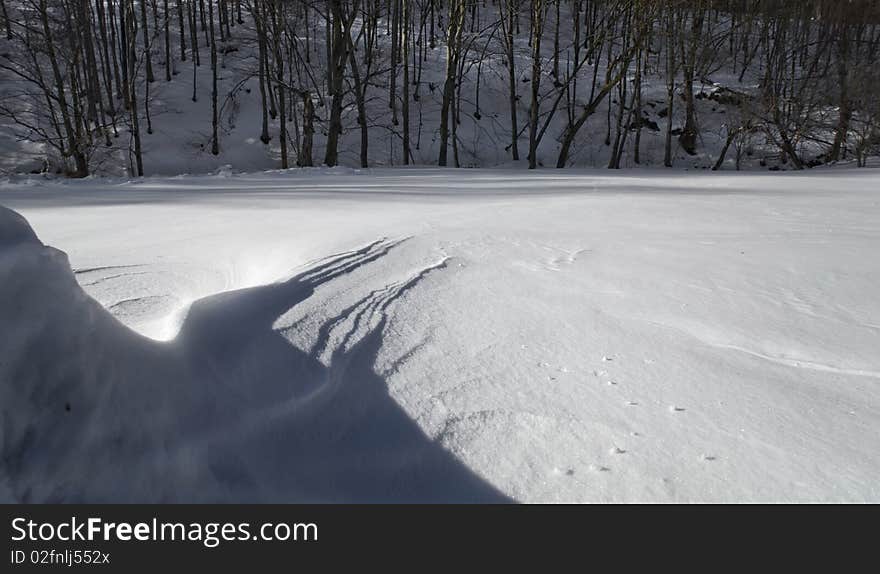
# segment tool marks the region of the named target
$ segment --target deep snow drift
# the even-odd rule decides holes
[[[555,172],[420,170],[312,170],[233,177],[185,177],[114,183],[5,184],[0,202],[27,217],[40,240],[13,211],[0,211],[0,314],[1,496],[12,500],[247,501],[880,501],[880,257],[880,177],[872,170],[783,175]]]

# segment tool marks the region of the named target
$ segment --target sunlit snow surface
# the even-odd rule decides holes
[[[45,301],[45,329],[75,332],[46,348],[61,354],[75,338],[78,364],[47,389],[74,389],[103,379],[108,392],[86,394],[89,429],[63,446],[81,454],[57,465],[30,463],[25,445],[22,463],[1,477],[16,500],[315,500],[722,501],[880,501],[880,173],[850,170],[768,175],[639,171],[406,170],[314,170],[250,175],[56,183],[2,183],[0,203],[24,215],[42,242],[67,253],[78,284],[123,324],[149,339],[128,336],[119,324],[81,325],[70,319],[51,320],[53,301]],[[14,322],[3,334],[7,352],[34,361],[65,361],[10,344],[25,328]],[[35,433],[60,450],[58,419],[41,415]],[[110,412],[130,421],[102,434],[93,426]],[[29,379],[34,386],[53,376],[51,369],[28,369],[12,361]],[[6,422],[7,450],[26,432]],[[89,342],[96,332],[108,340],[113,352]],[[135,467],[143,478],[118,484]]]

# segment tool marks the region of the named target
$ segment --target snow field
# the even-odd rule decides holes
[[[73,272],[62,254],[32,243],[9,211],[1,219],[3,307],[2,349],[3,415],[4,483],[14,500],[443,501],[877,501],[880,464],[880,300],[875,291],[880,278],[877,177],[872,171],[815,171],[808,175],[671,175],[665,172],[370,170],[335,169],[218,177],[151,178],[138,183],[85,181],[35,186],[5,184],[1,202],[25,216],[43,242],[67,252]]]

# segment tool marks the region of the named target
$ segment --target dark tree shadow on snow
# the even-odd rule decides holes
[[[375,363],[381,347],[389,308],[401,295],[443,264],[428,268],[382,293],[373,292],[320,326],[313,349],[299,350],[273,328],[274,321],[311,295],[314,288],[384,256],[396,243],[382,241],[332,258],[287,282],[223,293],[200,301],[191,309],[175,342],[184,352],[197,378],[241,394],[243,410],[228,415],[232,428],[206,446],[211,470],[218,482],[228,486],[230,496],[252,492],[257,498],[271,500],[300,499],[339,502],[508,502],[512,501],[479,477],[436,442],[431,441],[389,394],[386,382],[375,372]],[[337,327],[347,331],[332,351],[327,367],[318,358]]]
[[[39,502],[511,502],[423,432],[389,394],[386,382],[374,370],[392,304],[445,263],[428,267],[407,280],[373,292],[320,325],[299,325],[317,340],[311,349],[299,349],[273,327],[274,321],[311,296],[315,288],[382,257],[397,244],[384,241],[324,259],[289,281],[214,295],[193,303],[176,340],[164,344],[147,339],[128,329],[80,289],[64,253],[41,244],[23,218],[0,208],[0,375],[0,500]]]

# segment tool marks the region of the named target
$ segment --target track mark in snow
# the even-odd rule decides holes
[[[143,267],[145,264],[129,264],[125,265],[103,266],[89,268],[73,269],[73,271],[76,275],[89,273],[108,270],[123,269],[130,268]]]
[[[483,431],[490,426],[497,427],[499,422],[508,424],[517,422],[517,412],[508,412],[502,409],[485,409],[448,416],[438,433],[434,436],[434,440],[449,447],[464,441],[464,437],[469,437]]]
[[[569,266],[575,263],[580,255],[591,250],[586,249],[579,249],[572,251],[563,251],[563,254],[548,260],[545,264],[546,269],[553,271],[561,271],[564,267]]]
[[[144,271],[139,272],[121,273],[102,277],[92,281],[80,284],[84,287],[87,286],[93,286],[109,280],[125,277],[135,276],[148,274],[150,272]]]
[[[108,310],[115,315],[127,315],[136,314],[144,310],[152,307],[155,303],[169,298],[169,295],[154,295],[150,296],[137,297],[123,300],[109,306]]]
[[[424,349],[425,349],[430,342],[431,338],[427,337],[411,347],[402,355],[398,358],[394,360],[392,364],[385,369],[381,374],[382,377],[387,379],[398,372],[402,366]]]
[[[784,358],[771,356],[738,346],[730,345],[721,345],[717,344],[713,346],[718,348],[735,350],[768,361],[786,366],[791,367],[837,374],[869,377],[874,378],[880,378],[880,372],[871,370],[849,369],[821,363],[809,361]]]
[[[689,330],[665,323],[656,321],[648,321],[649,323],[688,334],[709,346],[721,349],[733,350],[784,366],[829,373],[876,378],[880,378],[880,371],[859,369],[852,369],[811,361],[773,356],[739,346],[714,342]]]

